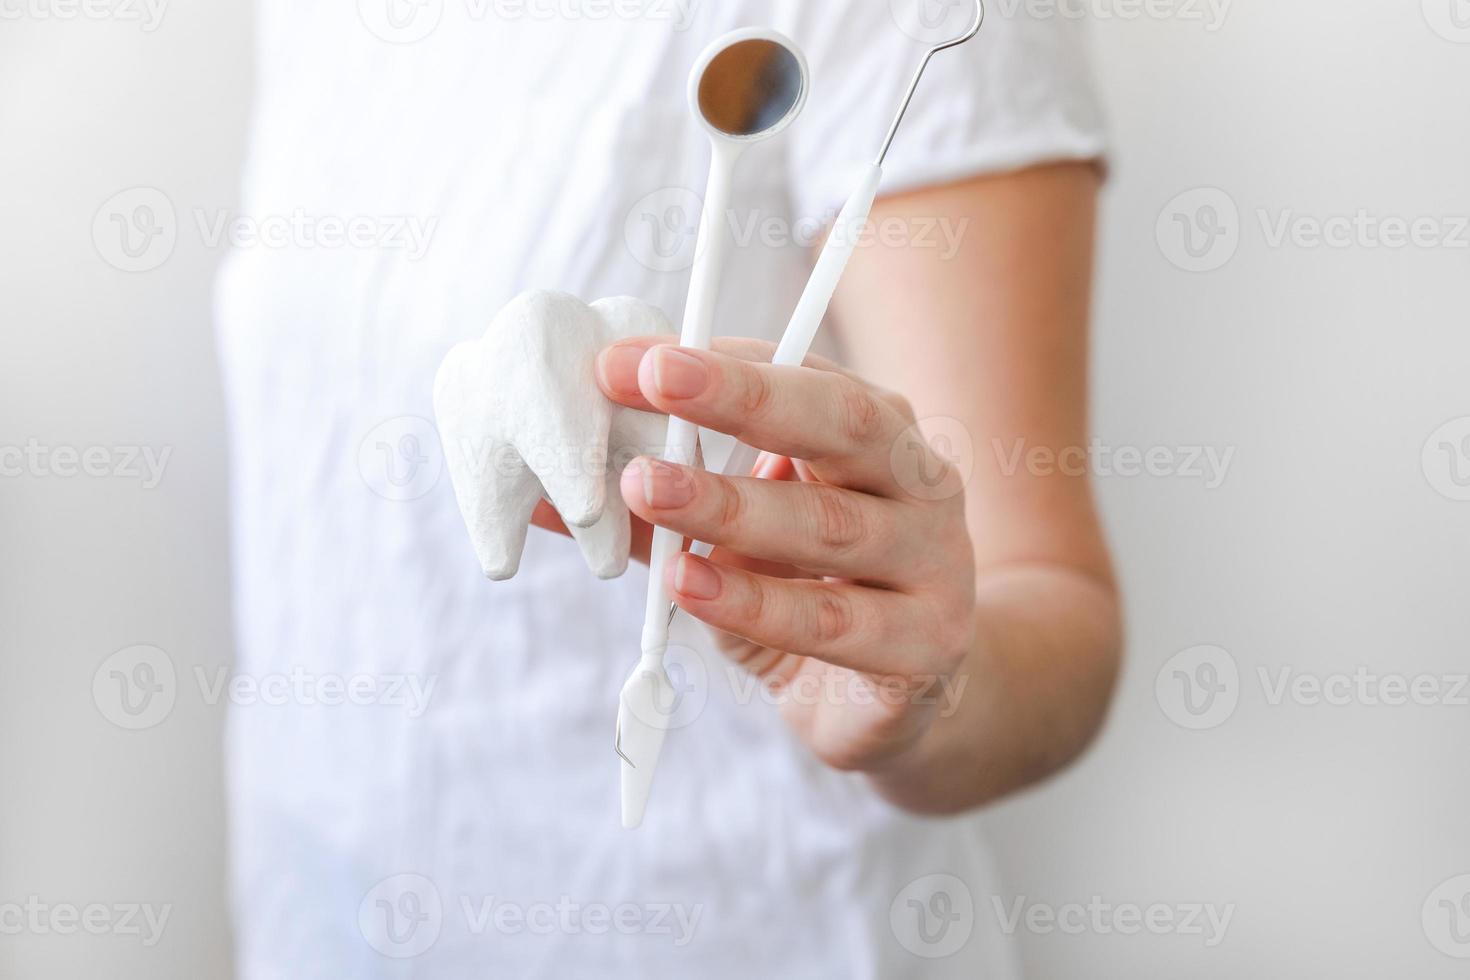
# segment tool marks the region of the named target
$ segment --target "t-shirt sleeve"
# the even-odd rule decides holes
[[[1085,21],[1053,13],[1050,17],[1029,16],[1023,3],[1001,8],[992,0],[980,36],[964,45],[938,53],[930,63],[885,164],[881,195],[1056,161],[1103,161],[1106,151],[1104,121],[1092,80]],[[918,63],[929,46],[962,35],[974,19],[974,7],[964,0],[780,0],[782,22],[811,59],[812,84],[807,111],[788,134],[791,189],[797,214],[818,215],[844,202],[862,168],[874,161]]]

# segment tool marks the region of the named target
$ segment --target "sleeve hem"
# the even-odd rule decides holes
[[[880,198],[926,188],[959,182],[975,177],[1004,174],[1053,163],[1085,162],[1094,164],[1102,180],[1107,181],[1110,170],[1106,141],[1100,137],[1078,135],[1075,139],[1062,140],[1050,138],[995,145],[976,145],[967,150],[953,151],[924,160],[907,159],[887,164],[878,194]],[[808,196],[807,203],[817,213],[842,204],[856,179],[857,170],[853,169],[841,174],[837,181],[828,179],[816,194]]]

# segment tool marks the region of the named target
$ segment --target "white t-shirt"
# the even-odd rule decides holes
[[[777,337],[810,270],[810,239],[848,193],[856,169],[872,159],[923,47],[893,15],[919,3],[941,37],[963,29],[967,5],[920,0],[637,0],[261,0],[259,90],[242,213],[291,229],[269,243],[235,249],[221,274],[216,313],[231,422],[239,671],[272,692],[232,710],[229,738],[234,897],[243,980],[525,977],[1013,978],[1016,965],[991,901],[998,888],[974,818],[919,821],[878,800],[861,777],[826,770],[788,733],[768,699],[733,674],[698,627],[680,620],[690,652],[674,672],[685,694],[642,830],[621,831],[612,732],[619,686],[636,658],[647,571],[638,565],[618,582],[596,582],[571,543],[534,531],[517,579],[493,585],[480,576],[430,422],[434,371],[452,344],[480,335],[498,308],[527,287],[557,288],[585,298],[635,294],[680,318],[708,149],[685,106],[686,72],[707,42],[737,26],[775,26],[805,48],[814,72],[810,102],[793,128],[745,157],[736,186],[736,233],[749,236],[724,276],[718,332]],[[978,41],[935,58],[887,163],[886,191],[1056,159],[1097,157],[1104,149],[1078,23],[994,11]]]

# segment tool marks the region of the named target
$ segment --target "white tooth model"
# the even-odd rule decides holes
[[[496,316],[482,339],[458,345],[446,357],[435,380],[435,410],[453,486],[481,566],[490,580],[506,580],[517,574],[533,510],[543,497],[551,502],[581,548],[590,569],[603,580],[623,575],[630,560],[630,519],[617,485],[624,467],[639,455],[661,455],[666,434],[666,418],[616,405],[600,392],[593,373],[597,353],[620,339],[674,333],[662,311],[633,298],[603,299],[590,306],[567,294],[535,290],[518,296]]]

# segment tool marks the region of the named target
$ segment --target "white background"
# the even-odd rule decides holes
[[[990,820],[1013,903],[1212,904],[1234,908],[1225,942],[1207,949],[1204,936],[1021,931],[1032,977],[1463,977],[1467,964],[1435,948],[1449,914],[1427,898],[1443,882],[1470,871],[1464,745],[1470,706],[1270,703],[1280,672],[1447,677],[1470,669],[1470,503],[1453,500],[1452,463],[1470,475],[1470,456],[1425,441],[1445,422],[1470,416],[1469,242],[1389,249],[1354,230],[1346,248],[1273,240],[1275,226],[1365,213],[1369,220],[1439,218],[1443,238],[1470,209],[1465,91],[1470,90],[1470,4],[1457,0],[1341,4],[1324,0],[1243,0],[1220,11],[1180,0],[1125,20],[1129,0],[1094,0],[1098,60],[1117,148],[1104,219],[1096,356],[1098,438],[1109,448],[1202,447],[1235,452],[1223,487],[1185,476],[1102,477],[1101,492],[1129,598],[1130,658],[1112,722],[1096,750],[1064,779],[994,810]],[[219,707],[205,704],[191,673],[230,661],[223,417],[209,322],[211,275],[220,255],[186,233],[168,263],[148,274],[124,275],[101,260],[90,235],[94,213],[115,192],[138,185],[166,187],[179,209],[231,207],[250,102],[250,10],[240,2],[172,0],[157,31],[110,21],[0,18],[0,445],[172,447],[163,483],[26,473],[0,480],[0,902],[173,904],[172,920],[156,948],[124,936],[0,935],[0,975],[21,977],[226,978],[230,956],[224,881]],[[186,680],[168,721],[144,732],[122,732],[93,704],[92,675],[111,653],[138,643],[165,648]],[[1189,730],[1176,668],[1195,677],[1199,645],[1236,676],[1202,730]],[[1225,232],[1196,260],[1181,247],[1185,225]],[[976,896],[977,915],[996,914],[988,896]]]

